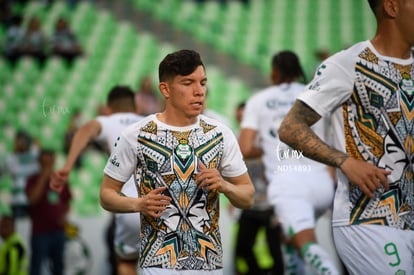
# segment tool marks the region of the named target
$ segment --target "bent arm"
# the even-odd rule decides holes
[[[71,144],[67,159],[64,165],[63,169],[70,171],[73,167],[77,159],[81,153],[86,147],[89,142],[94,139],[97,138],[101,131],[102,125],[96,120],[91,120],[78,129],[75,134],[71,143]]]
[[[262,152],[261,148],[255,146],[254,143],[256,136],[256,130],[251,129],[247,128],[242,128],[240,132],[239,139],[238,141],[240,146],[241,151],[244,158],[256,158],[261,156],[263,152]]]
[[[139,199],[127,197],[121,193],[122,186],[124,185],[124,182],[119,181],[112,178],[105,174],[104,175],[100,190],[100,203],[103,208],[111,212],[122,213],[126,213],[139,212],[138,201]]]
[[[140,212],[146,216],[150,216],[155,218],[159,218],[165,210],[168,205],[170,204],[171,198],[161,194],[167,187],[163,187],[153,190],[144,196],[138,198],[128,197],[121,193],[121,190],[124,183],[120,181],[116,180],[105,174],[101,185],[100,194],[100,205],[106,210],[117,213],[125,213]]]
[[[279,131],[280,140],[297,150],[302,151],[305,156],[314,160],[339,168],[349,156],[346,154],[328,145],[318,137],[310,127],[321,118],[319,114],[300,100],[297,100],[282,122]]]
[[[64,165],[61,169],[55,171],[51,177],[50,186],[53,190],[60,192],[63,188],[64,184],[68,182],[69,175],[76,161],[81,153],[86,147],[89,142],[90,141],[98,137],[101,131],[102,125],[96,120],[91,120],[78,129],[75,134],[71,143],[69,151],[68,156]]]
[[[347,177],[350,182],[356,185],[368,196],[372,198],[376,190],[383,185],[386,191],[390,188],[386,177],[392,172],[379,168],[372,164],[366,161],[350,157],[345,153],[335,149],[324,142],[311,130],[310,126],[321,118],[318,113],[302,102],[297,100],[283,121],[279,131],[279,135],[281,140],[292,147],[303,152],[305,156],[312,159],[340,169]]]
[[[223,187],[220,191],[222,193],[228,198],[232,205],[238,208],[245,209],[249,208],[253,205],[254,201],[254,197],[255,189],[247,172],[236,177],[227,178]]]

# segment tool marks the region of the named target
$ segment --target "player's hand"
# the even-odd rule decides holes
[[[354,159],[356,158],[348,157],[344,162],[340,167],[340,168],[348,178],[351,183],[357,185],[368,197],[372,198],[374,197],[374,193],[381,185],[387,190],[389,189],[389,185],[387,179],[387,175],[391,174],[391,172],[381,168],[379,168],[365,161]]]
[[[165,188],[167,187],[161,187],[154,190],[153,190],[147,194],[141,199],[140,212],[145,216],[150,216],[154,218],[160,218],[165,210],[166,210],[167,206],[170,205],[171,199],[171,197],[160,194],[167,189]]]
[[[51,189],[57,191],[57,192],[61,192],[62,191],[65,184],[67,184],[69,176],[69,171],[65,169],[62,169],[54,171],[51,176],[50,184],[49,184]]]
[[[222,193],[224,192],[224,188],[225,182],[221,176],[218,170],[214,168],[208,168],[200,161],[199,160],[199,164],[200,172],[196,178],[196,182],[199,186],[201,188],[205,188],[205,190]]]

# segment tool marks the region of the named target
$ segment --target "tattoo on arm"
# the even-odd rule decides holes
[[[335,159],[334,162],[336,164],[335,167],[340,168],[345,161],[345,160],[349,158],[349,156],[347,155],[342,155],[344,156],[340,156]]]
[[[314,160],[339,168],[348,157],[346,154],[333,148],[321,140],[313,131],[310,127],[320,119],[320,115],[304,103],[297,100],[292,108],[285,118],[281,126],[280,137],[282,141],[297,150],[301,150],[305,156]]]

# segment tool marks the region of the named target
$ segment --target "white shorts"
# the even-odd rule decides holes
[[[388,226],[374,225],[351,225],[349,226],[333,227],[333,233],[337,251],[347,269],[350,274],[414,274],[414,231],[396,229]]]
[[[115,229],[114,244],[115,252],[121,259],[130,260],[138,259],[139,254],[140,232],[140,213],[115,213]]]
[[[287,171],[275,173],[268,188],[268,200],[273,206],[277,217],[281,224],[284,235],[288,238],[306,229],[315,228],[317,218],[331,208],[334,194],[334,184],[326,167],[320,167],[306,171]]]
[[[156,268],[139,268],[138,270],[138,274],[143,275],[223,275],[223,269],[211,270],[176,270],[172,269]]]
[[[141,226],[140,217],[140,213],[115,213],[115,228],[114,245],[116,254],[122,259],[129,260],[133,260],[138,259],[139,254],[140,232]],[[129,197],[138,197],[137,190],[134,184],[134,181],[130,179],[123,187],[121,191],[124,194]]]

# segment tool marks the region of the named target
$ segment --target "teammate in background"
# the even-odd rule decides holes
[[[165,110],[161,113],[151,115],[127,128],[122,134],[104,170],[104,176],[101,188],[101,205],[107,210],[117,212],[141,212],[141,239],[139,269],[140,275],[159,274],[206,274],[216,275],[223,274],[222,249],[219,225],[219,204],[220,194],[224,194],[234,206],[241,208],[249,208],[253,202],[254,188],[247,172],[236,138],[230,129],[217,121],[201,114],[205,102],[207,78],[204,65],[198,53],[191,50],[182,50],[167,55],[159,64],[159,89],[165,99]],[[136,175],[139,192],[139,199],[126,197],[118,194],[125,182],[132,175]]]
[[[146,116],[152,114],[162,111],[163,106],[163,102],[162,98],[157,95],[156,90],[153,86],[150,76],[144,76],[141,80],[138,89],[135,94],[136,113],[142,116]]]
[[[304,84],[298,83],[301,78],[305,83],[305,77],[299,59],[295,53],[290,51],[281,51],[273,56],[271,78],[273,85],[254,95],[247,101],[241,126],[239,141],[244,158],[258,157],[263,155],[266,177],[270,184],[267,195],[269,201],[274,207],[275,212],[281,224],[285,238],[296,250],[307,265],[302,268],[310,268],[317,274],[339,274],[328,253],[317,242],[315,234],[315,218],[330,208],[333,199],[334,183],[326,166],[301,156],[299,152],[295,152],[279,140],[278,131],[281,122],[299,94],[304,90]],[[324,138],[325,126],[322,122],[314,128],[322,138]],[[288,258],[285,263],[286,269],[301,269],[301,266],[295,267]],[[256,146],[255,141],[256,137],[260,137],[260,146]]]
[[[54,172],[56,180],[52,182],[53,188],[60,189],[67,181],[70,173],[78,157],[91,140],[104,140],[107,144],[111,152],[116,144],[118,137],[124,128],[133,123],[138,121],[143,118],[135,113],[134,93],[129,87],[121,86],[115,86],[110,91],[107,98],[107,107],[109,115],[105,116],[100,116],[88,122],[78,129],[75,134],[72,141],[66,162],[62,168]],[[129,214],[115,214],[115,233],[114,246],[118,260],[117,266],[118,274],[123,275],[136,274],[138,254],[140,219],[139,213],[133,213]],[[129,181],[123,186],[122,193],[131,197],[138,197],[137,190],[132,176]]]
[[[350,274],[414,274],[414,199],[413,147],[414,124],[414,60],[412,49],[414,42],[414,1],[402,0],[368,0],[377,20],[377,32],[373,39],[357,43],[351,47],[334,55],[321,64],[312,82],[306,87],[306,91],[300,96],[282,123],[279,133],[282,140],[309,157],[337,168],[338,185],[335,196],[333,215],[333,231],[336,248]],[[330,116],[332,121],[333,146],[329,146],[317,137],[310,127],[322,117]]]
[[[261,157],[245,158],[249,174],[255,187],[254,205],[248,209],[242,210],[238,221],[239,227],[236,242],[236,250],[235,250],[237,274],[243,274],[237,262],[242,259],[247,263],[248,271],[246,274],[255,275],[265,274],[272,275],[280,275],[284,273],[284,267],[281,246],[281,229],[278,221],[274,214],[272,206],[268,203],[267,196],[267,191],[268,185],[264,173],[264,166]],[[254,247],[258,233],[261,228],[265,228],[267,246],[273,261],[273,265],[268,272],[260,268],[254,251]],[[239,125],[243,117],[245,102],[239,104],[236,110],[236,119]],[[260,142],[257,138],[256,143]]]

